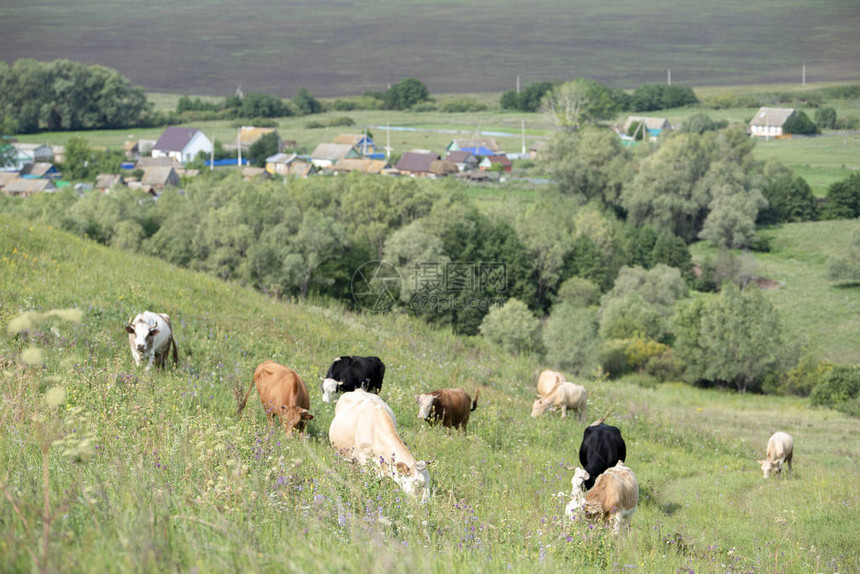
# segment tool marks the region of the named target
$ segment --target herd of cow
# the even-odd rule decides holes
[[[321,389],[323,401],[329,403],[339,394],[329,432],[330,443],[341,456],[360,464],[371,463],[380,476],[391,478],[407,493],[428,502],[431,493],[428,467],[433,461],[416,460],[398,435],[394,412],[379,396],[386,367],[378,357],[344,356],[335,359],[322,379]],[[614,531],[627,524],[638,503],[639,490],[635,473],[625,465],[626,445],[619,429],[605,423],[605,416],[585,428],[579,451],[580,466],[573,469],[571,500],[564,511],[572,520],[581,516],[613,523]],[[248,390],[239,400],[238,415],[242,412],[255,385],[270,424],[278,423],[290,433],[294,430],[303,432],[307,421],[313,418],[307,386],[297,372],[268,359],[257,367]],[[145,360],[147,370],[153,366],[164,367],[171,350],[174,366],[178,361],[178,353],[168,315],[146,311],[129,320],[126,328],[133,357],[138,366]],[[418,417],[433,425],[441,421],[443,427],[466,430],[470,415],[477,407],[479,391],[472,397],[462,388],[437,390],[417,395]],[[570,408],[581,421],[586,417],[587,391],[583,386],[566,381],[561,373],[544,369],[537,378],[538,398],[534,401],[531,416],[537,417],[549,410],[560,409],[562,418]],[[788,433],[777,432],[768,440],[766,460],[759,460],[766,479],[773,473],[779,476],[784,462],[791,469],[794,442]]]

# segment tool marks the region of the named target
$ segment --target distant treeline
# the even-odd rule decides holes
[[[631,94],[624,90],[613,90],[596,82],[589,81],[589,90],[593,96],[610,100],[612,112],[647,112],[680,107],[697,104],[699,101],[692,88],[675,85],[645,84],[637,88]],[[502,108],[528,112],[540,112],[542,102],[548,93],[558,86],[558,82],[544,82],[531,83],[518,93],[514,90],[505,91],[501,97],[500,104]]]

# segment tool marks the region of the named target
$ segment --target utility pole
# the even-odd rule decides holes
[[[526,153],[525,129],[524,124],[524,119],[521,119],[521,123],[522,143],[522,153],[524,157]]]
[[[520,75],[516,76],[516,93],[519,94],[520,92]]]
[[[238,157],[237,164],[240,168],[242,165],[242,157],[241,138],[240,133],[241,135],[241,126],[237,130],[237,141]]]
[[[670,66],[667,70],[667,85],[671,86],[671,68]]]
[[[805,86],[806,84],[806,65],[807,64],[803,63],[802,68],[802,85]]]
[[[386,160],[390,160],[390,123],[386,123]]]

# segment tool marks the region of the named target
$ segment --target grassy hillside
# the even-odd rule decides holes
[[[509,0],[466,4],[449,0],[431,3],[378,0],[368,4],[350,1],[273,3],[263,0],[249,0],[240,4],[219,0],[190,0],[178,8],[172,3],[104,2],[73,0],[57,3],[8,0],[0,6],[0,19],[6,24],[2,44],[3,58],[69,59],[112,66],[149,90],[176,92],[178,85],[192,93],[229,96],[240,83],[245,92],[268,92],[291,98],[301,86],[319,95],[334,96],[383,89],[407,76],[422,78],[434,92],[500,91],[514,88],[517,75],[525,82],[587,76],[619,88],[664,81],[671,66],[673,82],[686,85],[801,81],[801,65],[806,62],[809,81],[856,79],[858,13],[854,0],[833,0],[813,6],[801,0],[759,0],[726,4],[698,0],[687,2],[621,0],[608,4],[583,1],[537,0],[526,4]]]
[[[770,241],[771,249],[769,253],[743,254],[739,253],[745,272],[771,279],[779,283],[779,288],[764,291],[766,296],[778,309],[791,340],[807,344],[816,354],[838,363],[860,363],[860,349],[857,344],[860,339],[860,286],[835,284],[825,278],[828,258],[847,256],[852,237],[860,231],[860,220],[842,220],[788,224],[759,231]],[[717,250],[701,241],[690,248],[695,259],[700,262],[708,254],[715,255]]]
[[[579,572],[634,571],[715,571],[846,572],[860,569],[856,543],[860,449],[856,422],[828,410],[811,410],[805,401],[702,391],[675,383],[648,390],[625,382],[590,381],[589,421],[609,410],[628,442],[628,463],[639,476],[641,502],[629,534],[622,539],[561,518],[584,423],[552,416],[529,418],[536,360],[506,356],[473,339],[463,339],[397,315],[362,316],[311,303],[279,302],[228,284],[0,215],[0,459],[0,571],[28,571],[36,568],[99,571],[413,571],[418,572],[571,570]],[[380,481],[334,457],[325,437],[334,406],[321,403],[317,379],[334,356],[347,353],[378,354],[389,366],[381,395],[395,411],[402,437],[419,458],[438,457],[431,470],[436,495],[427,506],[402,498],[391,481]],[[240,420],[235,417],[234,391],[248,387],[254,366],[268,357],[291,365],[309,382],[313,419],[307,438],[288,438],[266,427],[262,410],[254,397]],[[131,314],[147,308],[171,313],[182,357],[179,369],[144,374],[133,367],[122,325]],[[414,395],[421,390],[459,385],[482,392],[467,435],[447,434],[418,422]],[[754,459],[763,455],[768,435],[777,429],[792,432],[797,446],[793,479],[764,481]],[[47,317],[16,337],[4,329],[21,311],[72,308],[84,311],[80,324]],[[25,367],[20,352],[32,344],[43,350],[45,367]]]

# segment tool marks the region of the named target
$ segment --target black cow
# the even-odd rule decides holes
[[[588,472],[589,477],[584,483],[586,489],[591,489],[599,475],[609,468],[615,466],[617,462],[626,460],[626,445],[618,428],[605,424],[601,419],[585,429],[579,452],[580,465]]]
[[[334,393],[343,392],[350,392],[360,388],[366,391],[378,394],[381,388],[385,371],[385,365],[378,357],[345,356],[336,358],[328,370],[322,384],[323,402],[330,402]]]

